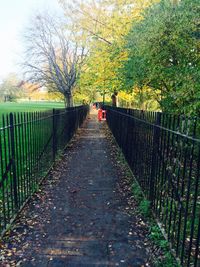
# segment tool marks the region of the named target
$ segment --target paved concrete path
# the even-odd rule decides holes
[[[73,267],[100,266],[98,267],[115,266],[148,266],[147,262],[149,256],[145,247],[145,238],[141,233],[141,229],[137,228],[138,223],[136,218],[126,211],[127,201],[125,197],[117,191],[117,185],[119,176],[114,165],[111,160],[109,154],[109,142],[106,138],[103,124],[95,120],[96,116],[92,115],[81,131],[81,135],[74,143],[63,159],[62,167],[59,167],[60,176],[58,180],[56,170],[52,175],[51,182],[47,181],[43,188],[43,195],[35,199],[26,212],[25,217],[30,216],[30,221],[35,219],[38,223],[30,223],[33,230],[22,237],[24,241],[20,241],[15,257],[23,259],[20,266],[55,267],[68,266]],[[23,258],[27,258],[24,263]]]

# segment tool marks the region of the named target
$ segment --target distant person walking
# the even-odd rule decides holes
[[[112,101],[112,106],[116,107],[117,105],[117,98],[118,92],[116,91],[115,90],[111,97]]]

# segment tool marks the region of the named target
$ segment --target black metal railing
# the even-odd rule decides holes
[[[82,106],[65,109],[55,109],[44,112],[20,113],[15,114],[11,113],[2,117],[0,132],[0,233],[2,233],[7,227],[15,216],[23,206],[31,195],[37,190],[39,184],[50,168],[55,160],[59,150],[63,149],[72,137],[76,130],[82,123],[86,117],[88,110],[88,106]]]
[[[199,122],[196,118],[191,118],[183,116],[177,116],[156,112],[149,112],[127,109],[107,107],[107,122],[116,140],[123,152],[127,161],[146,196],[151,202],[152,209],[165,230],[166,234],[183,266],[200,266],[200,181],[200,141],[198,132]]]

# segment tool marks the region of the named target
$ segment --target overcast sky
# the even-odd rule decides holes
[[[7,76],[11,72],[20,72],[19,63],[22,55],[23,45],[23,37],[22,39],[23,32],[29,22],[30,18],[35,12],[45,10],[49,10],[56,13],[61,12],[61,9],[59,5],[57,0],[0,0],[0,81]]]

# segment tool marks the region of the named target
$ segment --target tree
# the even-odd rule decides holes
[[[162,110],[179,113],[195,114],[199,114],[199,93],[200,89],[199,84],[200,77],[199,73],[200,61],[199,53],[200,49],[199,36],[199,0],[194,0],[174,1],[162,0],[160,2],[146,9],[143,20],[136,24],[133,24],[130,32],[127,38],[128,59],[123,68],[124,78],[124,83],[126,87],[139,86],[139,87],[148,86],[155,91],[160,90],[160,98],[158,97]]]
[[[109,0],[111,1],[103,0],[99,1],[91,0],[85,1],[77,0],[69,3],[67,0],[60,0],[64,8],[66,16],[70,21],[72,23],[68,23],[68,27],[77,33],[78,39],[82,38],[87,45],[87,49],[89,50],[86,66],[80,77],[80,82],[82,86],[89,87],[93,90],[100,92],[103,96],[105,91],[111,96],[114,91],[122,89],[121,76],[118,71],[122,66],[127,57],[127,52],[124,46],[125,41],[125,37],[129,31],[133,21],[138,21],[142,19],[142,10],[157,0],[135,0],[134,5],[132,0],[125,1],[121,0]]]
[[[15,73],[11,73],[4,79],[0,86],[0,97],[4,102],[11,101],[11,102],[16,100],[16,99],[21,97],[23,94],[24,93],[22,88],[20,86],[20,82]]]
[[[25,37],[27,47],[25,55],[26,58],[24,64],[25,72],[28,82],[31,82],[40,86],[45,86],[52,91],[57,91],[64,95],[66,107],[73,105],[72,96],[72,92],[75,86],[80,73],[84,57],[85,57],[85,51],[84,47],[79,47],[78,44],[73,37],[73,32],[67,31],[64,27],[63,22],[59,22],[47,14],[45,15],[36,15],[32,24],[27,30]]]

